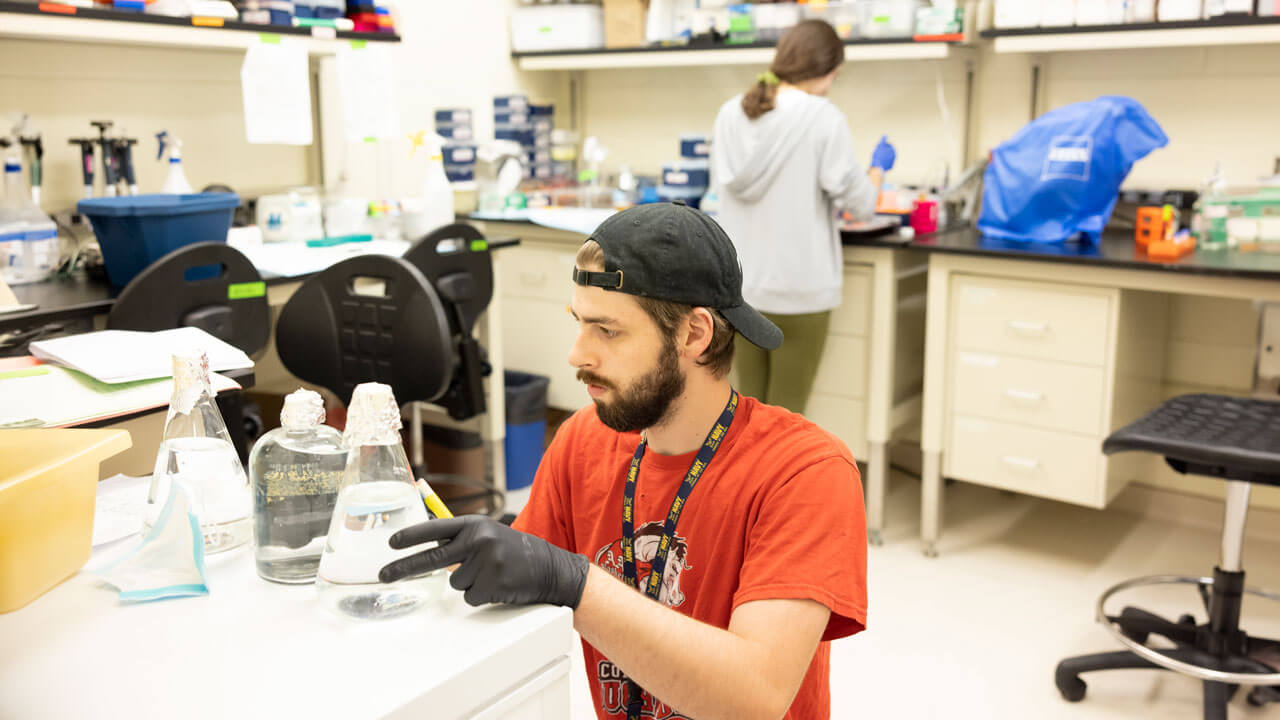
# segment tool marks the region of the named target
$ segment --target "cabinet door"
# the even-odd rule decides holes
[[[550,377],[547,402],[550,406],[570,410],[583,406],[590,400],[584,387],[576,378],[576,372],[568,362],[568,356],[577,334],[578,325],[566,311],[566,303],[517,297],[504,296],[503,319],[503,334],[505,363],[508,368]]]
[[[862,399],[865,394],[868,370],[866,356],[866,341],[860,337],[850,337],[839,335],[828,335],[814,382],[813,392],[840,396],[855,399]]]
[[[856,460],[863,461],[867,460],[866,415],[866,405],[861,401],[814,393],[809,397],[804,416],[842,440],[854,455]]]
[[[570,302],[572,295],[572,271],[576,254],[574,250],[563,250],[541,247],[522,247],[501,250],[504,254],[498,270],[498,288],[504,297],[519,297],[541,299],[559,302],[562,307]]]

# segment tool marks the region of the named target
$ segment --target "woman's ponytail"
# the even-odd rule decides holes
[[[844,43],[829,24],[822,20],[810,19],[798,24],[783,35],[778,45],[770,70],[758,76],[756,82],[743,97],[742,108],[748,118],[755,119],[775,109],[779,82],[796,83],[825,76],[835,70],[844,60]]]
[[[742,106],[744,113],[751,119],[755,119],[774,109],[776,105],[776,98],[780,80],[771,70],[759,75],[756,82],[743,97]]]

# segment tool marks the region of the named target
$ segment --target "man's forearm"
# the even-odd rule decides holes
[[[690,618],[647,598],[594,565],[589,570],[583,596],[574,616],[575,627],[587,642],[600,651],[651,694],[679,712],[700,720],[711,718],[780,718],[790,705],[797,688],[778,685],[795,685],[779,677],[766,646]]]

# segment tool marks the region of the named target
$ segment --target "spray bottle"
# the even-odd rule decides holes
[[[165,130],[156,135],[159,146],[157,159],[162,160],[167,148],[169,157],[169,170],[167,178],[161,190],[165,194],[189,194],[194,192],[184,173],[181,156],[182,141]]]
[[[58,260],[59,248],[56,224],[34,204],[23,178],[19,139],[15,137],[0,143],[5,150],[4,167],[4,198],[0,208],[0,280],[11,285],[42,281],[48,277]]]
[[[409,136],[413,143],[411,158],[419,147],[426,146],[429,155],[426,176],[424,181],[420,208],[414,207],[417,203],[408,203],[403,219],[405,237],[414,241],[436,229],[455,222],[454,195],[443,166],[443,139],[433,133],[420,131]]]

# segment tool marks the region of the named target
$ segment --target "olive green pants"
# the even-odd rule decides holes
[[[781,347],[773,351],[765,351],[739,336],[735,340],[735,365],[738,381],[737,388],[742,394],[756,398],[768,404],[781,406],[797,413],[803,413],[814,382],[828,332],[830,311],[793,315],[763,314],[783,331],[784,341]]]

